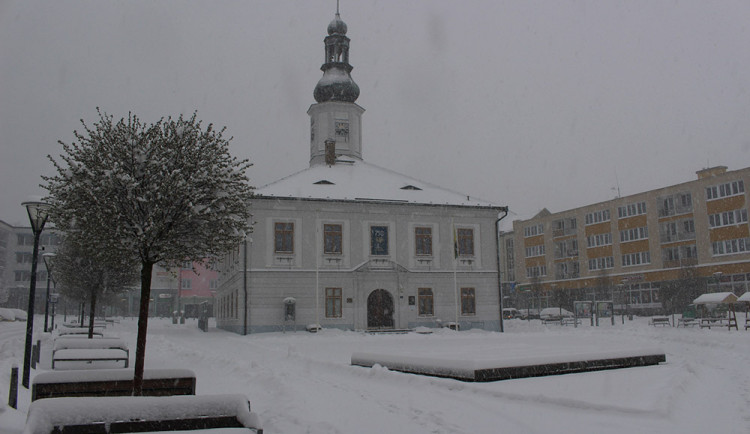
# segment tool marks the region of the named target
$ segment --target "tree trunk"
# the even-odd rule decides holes
[[[90,306],[88,334],[88,339],[93,339],[93,335],[95,320],[96,297],[96,290],[92,290],[90,295],[91,297]]]
[[[133,396],[141,396],[142,392],[146,341],[151,283],[153,263],[147,262],[142,262],[141,279],[141,291],[137,337],[133,389]]]

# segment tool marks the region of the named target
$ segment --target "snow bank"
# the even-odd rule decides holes
[[[51,398],[34,401],[29,407],[28,418],[23,434],[49,434],[55,426],[70,425],[82,425],[102,422],[164,420],[224,416],[236,416],[241,423],[248,427],[259,427],[257,416],[250,413],[249,405],[246,397],[239,394],[222,395],[153,397],[107,397],[85,398]]]

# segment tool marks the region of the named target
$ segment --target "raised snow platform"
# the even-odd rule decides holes
[[[545,355],[526,357],[518,357],[482,358],[471,360],[462,359],[457,357],[443,358],[431,356],[427,357],[408,355],[394,355],[358,352],[352,354],[351,365],[367,367],[379,365],[395,371],[461,380],[471,382],[483,382],[603,370],[655,365],[666,361],[665,353],[657,349],[630,349],[598,352]]]

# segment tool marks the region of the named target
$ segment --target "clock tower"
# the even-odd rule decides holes
[[[325,63],[320,67],[324,74],[314,89],[314,97],[317,103],[312,105],[307,112],[310,117],[310,166],[325,164],[326,142],[334,139],[336,155],[362,159],[361,132],[361,119],[364,109],[355,103],[359,95],[359,88],[350,75],[353,68],[349,63],[349,39],[346,35],[347,27],[337,10],[335,17],[328,26],[328,36],[324,39],[325,49]]]

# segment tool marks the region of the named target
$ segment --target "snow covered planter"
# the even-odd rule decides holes
[[[103,434],[117,433],[205,430],[209,432],[223,428],[239,428],[234,433],[250,432],[263,433],[257,415],[250,411],[250,405],[245,396],[238,394],[223,395],[151,397],[125,397],[69,398],[41,399],[31,403],[23,434],[48,434],[64,432],[82,432]]]
[[[310,324],[306,326],[306,330],[311,333],[316,333],[321,330],[322,330],[322,327],[318,324]]]
[[[116,396],[131,396],[133,383],[134,371],[130,369],[98,369],[88,370],[51,371],[38,374],[33,378],[31,400],[50,398],[75,397]],[[144,369],[143,396],[160,396],[195,395],[196,387],[196,377],[193,371],[186,369]]]

